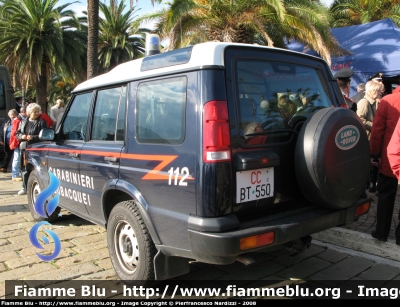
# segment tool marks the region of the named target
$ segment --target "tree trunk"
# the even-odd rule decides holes
[[[37,103],[41,106],[42,112],[46,112],[47,108],[47,83],[46,64],[43,60],[40,69],[40,75],[38,76],[39,80],[37,80],[36,85],[36,103]]]
[[[87,4],[88,6],[88,35],[87,58],[87,79],[93,78],[93,77],[97,76],[99,63],[98,58],[98,43],[99,21],[99,0],[88,0]]]
[[[237,30],[237,41],[235,42],[249,44],[253,44],[254,42],[254,31],[253,31],[250,29],[248,29],[243,26],[239,26]]]

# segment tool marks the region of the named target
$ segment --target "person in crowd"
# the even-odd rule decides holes
[[[17,96],[19,97],[15,97],[16,103],[16,104],[15,108],[18,113],[20,112],[20,108],[23,106],[24,106],[23,100],[23,96]]]
[[[20,176],[21,154],[20,156],[19,141],[16,135],[17,130],[21,121],[20,117],[18,116],[17,116],[13,118],[12,122],[12,126],[9,146],[12,151],[13,149],[12,171],[12,180],[15,181],[22,181],[22,177]],[[16,115],[17,113],[16,109],[12,110]],[[25,107],[21,107],[21,109],[23,108]]]
[[[61,99],[57,99],[56,102],[56,104],[51,108],[50,113],[50,118],[52,119],[53,123],[53,124],[52,128],[56,128],[57,124],[61,118],[62,115],[64,111],[63,102]]]
[[[365,94],[365,88],[366,84],[364,83],[359,83],[357,86],[357,94],[350,98],[356,103],[357,103],[362,99],[364,98]]]
[[[19,117],[21,121],[27,118],[28,117],[26,112],[26,108],[27,107],[23,106],[20,109],[20,111],[18,117]]]
[[[45,113],[41,111],[39,117],[39,119],[41,119],[45,121],[46,121],[47,127],[51,127],[53,124],[53,120]]]
[[[393,94],[389,94],[382,98],[376,111],[370,137],[370,147],[371,161],[375,166],[379,167],[378,184],[379,190],[377,206],[377,216],[376,229],[371,232],[372,237],[380,241],[387,241],[391,226],[395,200],[398,187],[398,180],[393,172],[388,159],[388,146],[400,116],[400,92]],[[396,244],[400,246],[400,222],[395,230]]]
[[[16,116],[17,117],[18,117],[18,113],[15,109],[11,109],[8,113],[9,119],[4,121],[0,130],[0,145],[3,145],[5,154],[3,160],[0,165],[0,171],[3,172],[7,172],[7,168],[9,163],[11,160],[13,154],[13,150],[11,149],[10,148],[10,139],[12,127],[12,122]]]
[[[369,77],[368,81],[369,81],[373,80],[381,83],[382,85],[382,87],[379,99],[383,97],[387,94],[385,85],[383,81],[383,73],[379,72],[380,73],[373,74],[373,75]]]
[[[379,106],[379,103],[382,97],[383,97],[387,94],[386,91],[385,86],[383,82],[383,73],[379,72],[380,73],[376,73],[371,76],[370,76],[368,80],[371,81],[379,82],[381,85],[381,89],[379,95],[377,99],[377,103]],[[379,192],[378,186],[374,187],[376,188],[370,186],[370,192],[375,192],[375,190],[377,195]],[[373,167],[373,169],[376,173],[377,172],[376,167]],[[372,169],[371,170],[372,172]]]
[[[387,150],[387,154],[390,166],[394,174],[398,180],[399,182],[400,180],[400,116],[399,119],[394,130],[391,138],[388,145]]]
[[[372,80],[367,82],[366,87],[365,94],[364,98],[359,101],[357,107],[357,114],[361,120],[367,134],[369,140],[373,124],[374,117],[378,106],[378,100],[382,87],[382,83]],[[375,192],[378,174],[378,168],[371,163],[370,168],[370,172],[369,179],[367,184],[370,192]]]
[[[30,103],[27,108],[27,113],[29,117],[20,123],[19,127],[17,131],[17,137],[20,142],[27,142],[27,146],[34,143],[40,142],[39,134],[42,129],[47,128],[47,123],[42,119],[40,119],[41,109],[40,105],[35,103]],[[27,186],[28,173],[24,170],[22,178],[22,189],[18,193],[19,195],[26,194]]]
[[[340,88],[343,95],[345,104],[341,105],[348,108],[354,111],[355,113],[357,110],[357,104],[348,96],[350,92],[350,88],[351,78],[355,72],[351,69],[346,67],[339,70],[339,71],[335,73],[334,77],[338,79],[338,84]]]

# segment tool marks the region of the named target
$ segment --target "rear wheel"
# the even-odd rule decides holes
[[[145,285],[151,283],[155,278],[153,261],[156,254],[156,249],[145,224],[142,218],[136,201],[131,200],[118,203],[111,212],[108,220],[107,233],[108,245],[110,257],[114,268],[120,279],[129,282],[135,282],[135,285]]]
[[[42,221],[55,222],[58,218],[58,216],[61,209],[60,207],[57,207],[53,213],[49,217],[45,218],[38,214],[35,209],[35,205],[37,197],[45,188],[39,175],[37,171],[33,170],[30,174],[27,184],[27,189],[28,205],[32,216],[34,220],[39,222]],[[47,201],[44,205],[46,210]]]

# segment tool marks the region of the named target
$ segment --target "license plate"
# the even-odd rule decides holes
[[[274,186],[274,167],[269,167],[271,168],[267,168],[252,170],[238,172],[236,173],[237,189],[237,203],[241,203],[261,199],[271,197],[273,196]]]

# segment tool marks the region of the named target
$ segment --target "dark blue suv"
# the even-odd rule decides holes
[[[44,141],[30,146],[26,151],[26,168],[29,173],[27,189],[29,203],[34,220],[43,220],[34,210],[35,197],[48,185],[48,176],[39,177],[38,168],[52,171],[60,181],[60,206],[83,218],[107,228],[109,253],[115,270],[122,280],[146,282],[171,278],[188,272],[190,259],[215,264],[229,264],[251,252],[290,247],[300,249],[309,246],[312,234],[333,227],[350,223],[358,216],[369,211],[370,200],[360,197],[365,189],[369,166],[369,147],[365,130],[354,112],[339,106],[343,98],[326,62],[318,58],[286,50],[252,45],[223,43],[205,43],[124,63],[109,72],[78,85],[74,91],[52,141]],[[43,139],[54,131],[47,129],[42,131]],[[46,220],[56,221],[57,210]]]

